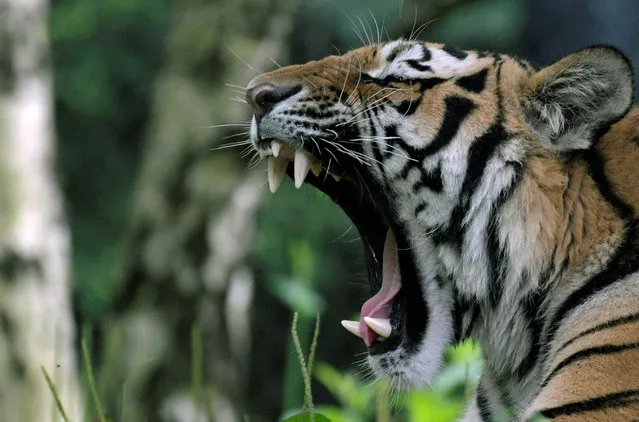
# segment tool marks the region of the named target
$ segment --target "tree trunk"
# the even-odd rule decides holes
[[[166,67],[159,78],[153,108],[153,119],[134,205],[134,213],[123,266],[121,291],[117,299],[114,318],[102,331],[103,349],[108,350],[102,358],[103,365],[120,372],[116,377],[126,381],[125,420],[190,421],[217,420],[230,422],[241,420],[250,346],[249,316],[253,286],[253,273],[246,260],[252,246],[254,221],[265,177],[248,171],[238,149],[213,151],[233,131],[209,125],[248,121],[250,110],[245,104],[235,106],[228,97],[245,95],[240,91],[227,87],[225,83],[244,85],[261,69],[280,56],[280,47],[289,30],[291,7],[286,0],[272,0],[256,3],[247,0],[202,2],[190,0],[175,3]],[[110,403],[115,401],[116,392],[113,388],[108,395]]]
[[[45,367],[54,382],[69,417],[79,420],[80,398],[78,394],[74,327],[71,310],[68,278],[69,234],[63,216],[61,196],[56,184],[53,166],[54,152],[52,117],[52,87],[46,23],[48,8],[45,0],[0,0],[0,150],[2,154],[0,160],[0,381],[0,414],[3,421],[38,422],[60,420],[40,367]]]

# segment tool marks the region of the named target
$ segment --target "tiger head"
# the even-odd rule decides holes
[[[368,361],[374,372],[398,388],[423,386],[440,366],[445,347],[465,335],[458,297],[490,299],[495,293],[482,283],[486,245],[477,245],[475,254],[461,251],[475,239],[467,233],[472,227],[485,231],[492,211],[490,204],[514,188],[518,178],[526,177],[528,157],[541,151],[559,163],[570,152],[588,148],[601,130],[625,114],[632,103],[632,76],[627,60],[613,48],[597,47],[581,50],[538,72],[524,61],[506,55],[458,50],[446,45],[398,40],[299,65],[290,66],[257,76],[248,84],[246,99],[254,110],[251,128],[251,143],[264,159],[268,156],[269,186],[274,193],[287,172],[298,187],[305,181],[327,194],[351,218],[362,238],[373,296],[362,305],[361,322],[342,321],[346,328],[363,339],[369,351]],[[463,282],[454,287],[445,277],[457,276],[478,280],[465,288]]]

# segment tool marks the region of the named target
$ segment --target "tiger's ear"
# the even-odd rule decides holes
[[[615,48],[597,46],[578,51],[539,71],[522,82],[522,106],[525,118],[546,146],[559,151],[566,151],[589,148],[595,141],[600,131],[621,118],[628,112],[634,101],[634,83],[631,65],[622,53]]]

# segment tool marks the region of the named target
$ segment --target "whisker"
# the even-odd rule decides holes
[[[418,40],[417,39],[426,28],[432,23],[436,21],[436,19],[432,19],[432,20],[426,22],[418,27],[418,28],[415,35],[414,36],[414,40]]]
[[[227,49],[239,60],[247,66],[253,71],[256,73],[259,73],[254,67],[245,60],[229,46],[227,44]]]
[[[249,136],[250,132],[248,131],[244,131],[239,133],[229,135],[224,137],[223,139],[229,139],[234,137],[243,136]]]
[[[302,79],[310,84],[315,88],[317,89],[318,88],[316,84],[315,84],[306,77],[302,77]]]
[[[243,123],[237,123],[221,124],[217,125],[205,126],[200,127],[200,128],[207,129],[217,128],[228,127],[250,127],[251,123],[249,122],[245,122]]]
[[[377,43],[378,45],[381,41],[380,29],[378,25],[377,21],[373,13],[369,7],[368,11],[372,18],[375,25],[377,38]]]
[[[356,25],[354,21],[347,13],[343,12],[342,12],[347,18],[350,21],[352,30],[353,30],[356,35],[360,40],[362,44],[362,45],[366,45],[366,42],[364,40],[364,39],[358,29],[357,29]]]
[[[351,93],[346,100],[346,104],[348,104],[351,99],[352,96],[356,93],[360,83],[362,74],[361,68],[362,70],[361,62],[359,61],[359,57],[357,57],[358,61],[359,69],[358,75],[358,79],[355,87]]]
[[[352,223],[346,230],[345,232],[336,238],[330,241],[329,243],[336,243],[347,235],[354,227],[354,226]]]
[[[358,15],[356,16],[361,26],[367,41],[367,44],[365,45],[369,46],[373,45],[373,43],[368,33],[360,16]]]
[[[225,144],[214,148],[210,149],[211,151],[215,151],[224,149],[233,148],[250,144],[250,140],[248,141],[238,142]]]
[[[323,182],[325,183],[326,182],[326,178],[328,177],[332,161],[329,157],[329,162],[327,167]],[[332,153],[330,154],[334,156]],[[329,151],[330,153],[330,150]],[[337,162],[337,159],[336,160]]]
[[[254,151],[254,150],[251,144],[242,150],[240,154],[240,158],[244,158]]]
[[[350,63],[351,59],[350,56],[348,62],[347,66],[346,73],[343,84],[342,89],[338,98],[337,104],[341,103],[341,99],[345,89],[349,74],[350,74]]]
[[[243,87],[239,85],[232,84],[226,83],[225,86],[232,88],[234,88],[242,91],[245,92],[247,91],[246,87]]]
[[[269,60],[279,68],[283,68],[282,67],[276,60],[271,57],[269,57]]]

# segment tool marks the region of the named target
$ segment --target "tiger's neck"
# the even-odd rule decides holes
[[[453,167],[449,173],[440,161],[436,167],[442,182],[437,192],[429,191],[419,197],[409,185],[397,188],[400,217],[420,224],[412,224],[414,248],[431,249],[442,276],[451,281],[455,294],[454,317],[458,339],[472,337],[481,343],[486,359],[487,369],[513,396],[515,406],[531,397],[538,387],[538,374],[543,364],[541,357],[552,339],[549,327],[556,312],[575,285],[581,285],[591,277],[594,269],[611,260],[620,243],[627,237],[628,225],[635,217],[637,207],[627,206],[635,192],[622,191],[621,196],[613,194],[619,186],[628,185],[639,191],[637,181],[631,183],[610,166],[616,163],[609,153],[611,147],[619,148],[624,122],[620,122],[589,151],[561,160],[541,150],[528,148],[524,137],[513,136],[501,140],[480,169],[466,168],[466,178],[461,180]],[[639,157],[632,156],[627,159],[629,170],[639,161]],[[425,176],[415,174],[408,177],[415,179]],[[473,183],[467,183],[469,172]]]

